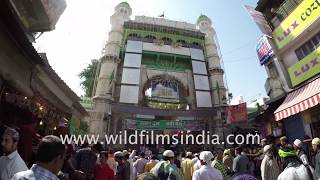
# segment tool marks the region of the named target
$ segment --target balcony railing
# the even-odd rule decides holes
[[[301,0],[287,0],[285,1],[284,1],[274,13],[276,17],[277,17],[280,22],[284,20],[300,3],[301,2],[303,1]]]

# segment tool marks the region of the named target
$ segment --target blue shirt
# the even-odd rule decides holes
[[[10,154],[9,155],[0,157],[0,179],[6,180],[7,179],[11,179],[14,175],[15,174],[19,172],[28,170],[28,169],[25,163],[20,156],[17,151],[15,151]]]
[[[14,177],[10,180],[59,180],[57,176],[48,170],[36,164],[34,164],[31,168],[31,169],[26,171],[20,172],[14,175]]]

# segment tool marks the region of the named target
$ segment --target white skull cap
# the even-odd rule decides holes
[[[130,153],[126,150],[123,150],[122,152],[124,156],[129,154]]]
[[[199,159],[204,161],[208,164],[211,164],[212,159],[214,158],[213,154],[209,151],[202,151],[200,154]]]
[[[166,157],[174,157],[174,152],[171,150],[166,150],[163,152],[163,156]]]
[[[187,158],[188,156],[192,156],[192,152],[187,152],[186,154]]]
[[[270,145],[265,145],[263,149],[264,154],[265,153],[269,151],[270,149],[271,151],[272,146]]]
[[[320,138],[317,137],[313,139],[312,142],[313,145],[320,145]]]
[[[118,151],[114,153],[114,156],[117,157],[123,157],[124,156],[123,153],[124,152]]]
[[[298,139],[296,139],[293,144],[298,147],[301,148],[302,146],[302,141]]]

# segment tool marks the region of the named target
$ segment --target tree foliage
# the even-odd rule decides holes
[[[95,77],[99,70],[98,69],[99,61],[94,59],[92,59],[90,64],[80,72],[78,76],[80,77],[81,81],[80,86],[81,84],[81,86],[85,92],[85,96],[88,97],[92,97],[93,95],[93,91],[95,83]]]

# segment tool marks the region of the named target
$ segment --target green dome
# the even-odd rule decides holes
[[[125,2],[122,2],[117,5],[119,6],[125,6],[129,8],[130,8],[130,7],[129,3]]]
[[[201,15],[198,17],[197,24],[199,24],[199,22],[206,20],[206,21],[210,22],[211,25],[211,22],[210,18],[205,15]]]
[[[132,10],[130,6],[127,2],[123,2],[119,3],[115,8],[115,11],[119,10],[120,8],[124,8],[128,9],[129,17],[132,13]]]

